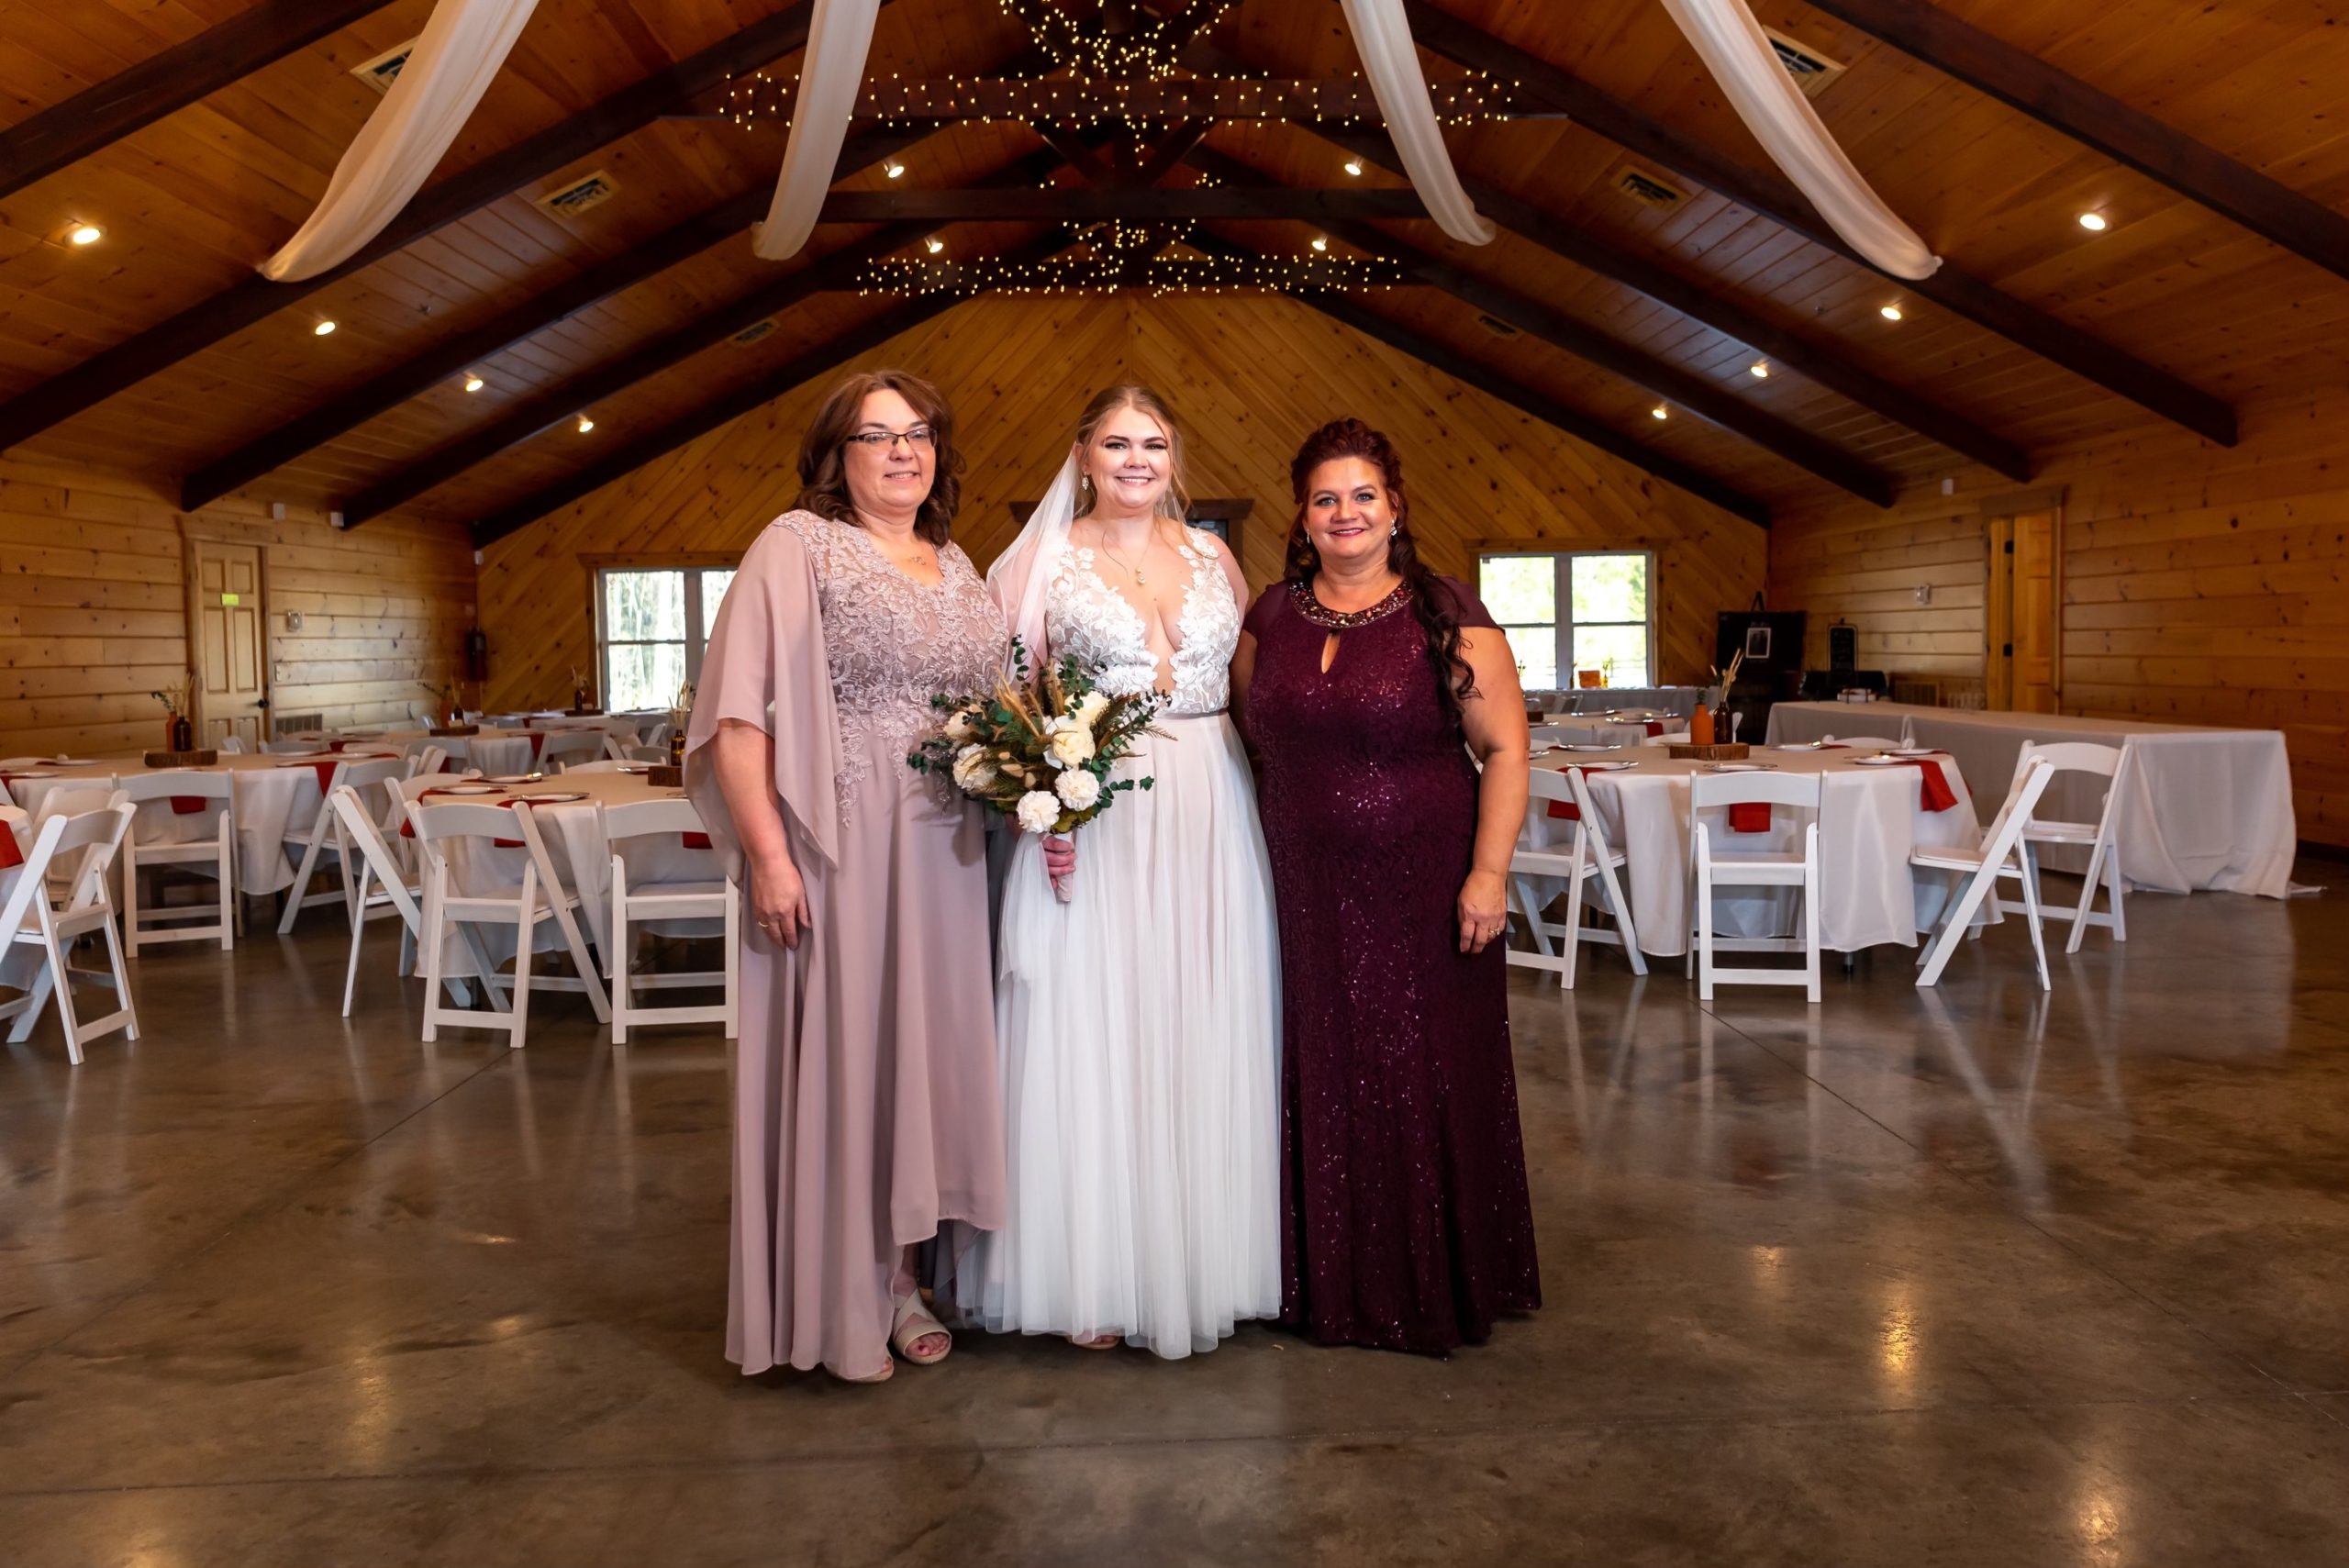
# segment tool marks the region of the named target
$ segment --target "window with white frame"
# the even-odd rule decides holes
[[[1633,687],[1653,684],[1653,555],[1648,551],[1494,552],[1480,555],[1478,595],[1508,636],[1526,689],[1575,687],[1576,671],[1598,670],[1609,686]]]
[[[597,573],[598,631],[604,706],[613,713],[670,707],[684,684],[699,683],[704,651],[722,598],[736,574],[733,567],[689,566],[602,567]]]

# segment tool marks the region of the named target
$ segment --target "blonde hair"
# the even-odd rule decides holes
[[[1173,506],[1172,514],[1161,510],[1161,517],[1181,528],[1186,526],[1190,499],[1184,481],[1185,445],[1181,431],[1164,400],[1152,389],[1137,382],[1115,384],[1096,395],[1083,410],[1074,438],[1077,447],[1087,450],[1110,414],[1124,409],[1137,410],[1156,421],[1165,434],[1169,449],[1167,500]],[[1080,460],[1081,513],[1089,512],[1096,495],[1091,482]]]

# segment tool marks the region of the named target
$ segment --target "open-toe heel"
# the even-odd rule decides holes
[[[890,1340],[899,1355],[917,1366],[933,1365],[946,1359],[952,1350],[952,1336],[936,1316],[930,1312],[918,1290],[897,1303]],[[946,1347],[928,1354],[918,1353],[916,1348],[919,1341],[934,1336],[944,1337],[949,1341]]]

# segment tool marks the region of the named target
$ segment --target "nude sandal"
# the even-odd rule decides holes
[[[952,1351],[951,1334],[923,1301],[918,1289],[897,1304],[890,1340],[899,1355],[916,1366],[933,1365],[944,1360]],[[947,1348],[927,1356],[918,1353],[915,1348],[918,1341],[931,1336],[944,1336],[950,1340]]]

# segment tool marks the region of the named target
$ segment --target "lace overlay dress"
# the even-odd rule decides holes
[[[1001,616],[960,549],[941,550],[941,584],[923,585],[896,569],[861,528],[796,511],[770,525],[746,555],[712,633],[689,736],[688,788],[718,841],[740,862],[740,844],[706,752],[721,719],[741,719],[774,737],[774,786],[813,918],[796,951],[782,949],[743,920],[740,1038],[736,1060],[731,1282],[726,1353],[750,1374],[781,1363],[863,1376],[882,1365],[892,1312],[888,1285],[903,1245],[930,1239],[946,1221],[989,1229],[1003,1222],[1004,1180],[990,988],[985,827],[978,809],[907,767],[908,744],[930,722],[930,695],[985,688],[1000,669],[1008,640]]]
[[[1078,836],[1078,862],[1065,904],[1050,890],[1034,838],[1021,839],[1009,864],[999,929],[996,1004],[1010,1211],[1004,1229],[980,1239],[956,1278],[959,1303],[991,1329],[1092,1338],[1117,1334],[1170,1359],[1212,1349],[1240,1320],[1270,1317],[1279,1309],[1277,958],[1268,867],[1245,758],[1225,710],[1240,614],[1211,536],[1193,535],[1183,552],[1192,571],[1174,630],[1174,697],[1139,754],[1119,765],[1119,776],[1151,775],[1153,788],[1128,792]],[[1092,550],[1070,550],[1055,563],[1044,611],[1050,657],[1071,653],[1098,669],[1101,688],[1117,695],[1151,690],[1160,674],[1141,615],[1099,577]]]

